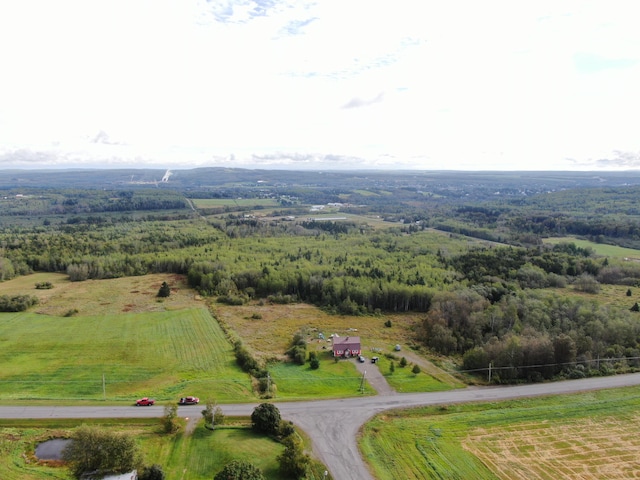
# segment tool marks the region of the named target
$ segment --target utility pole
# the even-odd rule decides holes
[[[491,383],[492,367],[492,362],[489,363],[488,372],[488,383]]]
[[[270,378],[270,374],[271,373],[267,372],[267,394],[270,394],[271,392],[271,385],[270,387],[271,382]]]
[[[364,384],[366,372],[366,369],[363,373],[360,386],[360,392],[363,393],[364,393]]]
[[[106,386],[105,379],[105,375],[103,372],[102,376],[102,380],[103,394],[103,399],[106,400]]]

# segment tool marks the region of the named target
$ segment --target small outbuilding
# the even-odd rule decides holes
[[[339,337],[333,336],[333,357],[343,357],[348,358],[354,356],[358,357],[361,353],[361,346],[360,337]]]

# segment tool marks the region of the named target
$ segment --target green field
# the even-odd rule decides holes
[[[593,242],[572,237],[551,237],[543,240],[543,243],[552,245],[560,243],[572,243],[581,248],[591,248],[596,254],[596,255],[619,259],[632,259],[636,260],[640,259],[640,250]]]
[[[201,420],[193,432],[186,432],[184,428],[175,435],[162,434],[158,419],[136,419],[132,420],[106,420],[82,421],[88,423],[100,424],[101,428],[110,429],[135,435],[143,452],[145,465],[158,464],[162,466],[167,479],[200,480],[209,480],[231,460],[249,460],[261,470],[268,480],[280,479],[276,457],[282,452],[284,446],[270,438],[255,433],[245,425],[223,426],[213,431],[204,428]],[[34,455],[35,446],[43,440],[70,436],[77,424],[76,420],[36,421],[13,421],[1,420],[0,426],[0,477],[4,480],[35,480],[46,479],[69,480],[73,478],[66,468],[38,463]]]
[[[364,426],[359,442],[364,457],[371,466],[376,478],[380,480],[403,479],[475,479],[479,480],[514,479],[611,479],[634,478],[640,467],[640,415],[640,387],[570,395],[483,404],[454,405],[385,412],[378,415]]]
[[[230,206],[235,207],[252,207],[256,206],[267,207],[272,207],[280,205],[277,200],[271,199],[250,198],[228,199],[220,199],[214,198],[212,199],[193,199],[192,202],[196,208],[209,208]]]
[[[186,395],[214,398],[221,402],[234,402],[253,399],[250,380],[236,365],[231,346],[217,323],[205,308],[180,311],[102,315],[89,317],[52,317],[28,313],[0,314],[0,383],[0,400],[7,403],[21,400],[105,400],[113,402],[131,402],[138,396],[154,396],[158,401],[170,400]]]
[[[277,386],[277,400],[296,400],[314,398],[341,398],[375,393],[366,381],[361,391],[362,377],[356,370],[352,362],[344,361],[335,362],[328,352],[319,356],[321,361],[319,370],[312,370],[307,363],[302,366],[291,363],[279,363],[270,367],[270,371]]]

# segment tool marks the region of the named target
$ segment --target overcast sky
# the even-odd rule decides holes
[[[325,169],[357,168],[496,170],[598,170],[640,169],[640,35],[637,0],[557,1],[305,0],[0,0],[0,169],[72,166],[186,168],[200,166]]]

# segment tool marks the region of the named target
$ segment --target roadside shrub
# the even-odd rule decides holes
[[[282,440],[285,448],[283,452],[278,458],[280,472],[282,473],[285,478],[293,478],[298,479],[305,478],[308,469],[310,465],[310,457],[305,454],[300,440],[293,435],[291,435]]]
[[[283,438],[287,437],[295,433],[295,429],[292,422],[290,421],[286,421],[282,420],[280,423],[279,431],[279,435]]]
[[[270,403],[262,403],[254,409],[251,416],[252,426],[253,430],[260,433],[264,433],[270,435],[274,435],[278,434],[281,421],[281,415],[277,407]]]
[[[165,433],[174,433],[178,431],[180,427],[177,416],[177,411],[178,407],[174,404],[169,404],[164,407],[164,416],[162,417],[162,421],[163,429]]]
[[[419,374],[421,371],[420,367],[417,364],[413,366],[412,371],[415,375]]]

